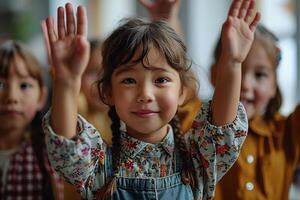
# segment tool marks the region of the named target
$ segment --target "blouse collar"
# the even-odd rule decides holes
[[[162,147],[169,155],[173,155],[175,143],[174,142],[174,136],[172,127],[168,124],[168,132],[164,139],[160,142],[156,144],[147,143],[130,136],[123,131],[121,131],[121,142],[122,140],[121,147],[121,151],[125,153],[126,155],[127,156],[133,158],[137,155],[143,150],[150,152],[155,149]]]

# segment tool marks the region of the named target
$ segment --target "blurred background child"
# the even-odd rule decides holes
[[[30,51],[21,44],[14,41],[7,41],[0,46],[0,141],[0,195],[1,199],[62,199],[62,184],[59,178],[50,166],[45,149],[44,135],[41,128],[41,124],[42,110],[47,98],[47,89],[44,85],[42,73],[42,69],[37,61]]]
[[[279,111],[282,101],[281,93],[278,86],[276,72],[281,56],[281,51],[278,46],[278,38],[262,25],[260,24],[256,30],[254,42],[250,51],[246,59],[242,65],[242,78],[241,95],[240,99],[246,110],[249,122],[249,132],[243,147],[242,147],[240,156],[230,171],[221,180],[217,186],[215,200],[226,200],[230,199],[239,200],[257,199],[255,200],[287,200],[289,188],[292,182],[293,173],[299,163],[300,135],[300,128],[294,121],[300,121],[299,109],[292,114],[288,119],[279,113]],[[215,64],[212,67],[212,83],[215,84],[215,78],[218,71]],[[215,60],[219,59],[221,47],[220,41],[215,50]]]

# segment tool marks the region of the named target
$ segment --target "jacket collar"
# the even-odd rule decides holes
[[[276,122],[282,120],[284,117],[278,113],[276,113],[273,121],[268,122],[264,120],[262,116],[256,115],[250,122],[250,126],[249,126],[251,131],[259,135],[264,136],[270,136],[276,134],[278,127],[276,127]]]

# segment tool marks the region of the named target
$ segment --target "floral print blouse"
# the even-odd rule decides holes
[[[210,123],[210,103],[204,103],[193,123],[191,128],[184,137],[189,154],[190,152],[192,165],[196,174],[197,186],[195,193],[197,199],[210,199],[214,196],[214,192],[217,181],[227,172],[237,159],[243,142],[247,134],[248,122],[245,111],[241,103],[239,105],[237,115],[235,119],[232,123],[222,126],[215,126]],[[82,198],[94,199],[98,190],[105,184],[106,174],[104,165],[106,156],[111,156],[108,150],[109,147],[104,143],[98,131],[81,116],[78,117],[78,133],[76,137],[71,140],[58,135],[54,132],[50,124],[50,119],[51,111],[44,116],[43,126],[46,136],[46,143],[50,161],[55,170],[65,178],[68,182],[72,183],[81,194]],[[175,173],[174,168],[174,151],[175,145],[173,131],[171,125],[165,138],[159,144],[152,144],[141,141],[129,136],[123,130],[121,134],[120,163],[119,175],[127,177],[154,178],[164,177]]]

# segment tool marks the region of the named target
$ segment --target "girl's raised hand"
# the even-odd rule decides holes
[[[45,21],[42,21],[42,27],[47,48],[49,61],[54,69],[54,78],[61,81],[68,80],[78,80],[83,73],[88,63],[89,57],[89,50],[90,52],[89,44],[87,40],[87,18],[85,8],[82,6],[78,6],[76,18],[75,18],[72,4],[67,3],[64,8],[60,6],[57,10],[57,30],[55,30],[54,25],[54,21],[52,17],[48,17]]]
[[[177,17],[178,15],[180,4],[180,0],[155,0],[155,1],[151,3],[146,0],[139,0],[140,3],[147,9],[150,14],[152,18],[152,19],[157,20],[163,19],[168,20],[172,20],[173,17]]]
[[[255,10],[255,0],[234,0],[230,8],[227,19],[223,26],[222,33],[222,47],[223,51],[222,52],[231,58],[235,61],[240,62],[240,63],[244,61],[247,55],[250,50],[252,43],[254,39],[254,33],[257,25],[260,19],[260,13]]]

